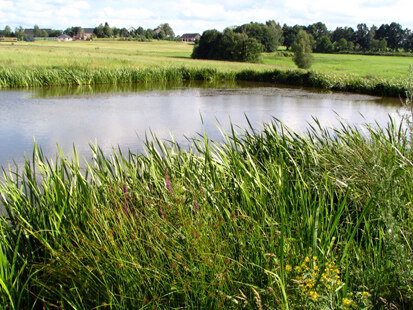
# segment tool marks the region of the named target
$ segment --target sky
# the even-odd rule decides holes
[[[252,22],[264,22],[268,20],[274,20],[281,24],[296,25],[308,25],[320,21],[326,24],[328,29],[333,30],[337,27],[349,26],[355,28],[360,23],[365,23],[369,26],[374,25],[388,24],[395,22],[401,24],[403,28],[413,29],[413,0],[407,0],[314,0],[310,1],[302,0],[263,0],[259,1],[247,0],[177,0],[173,1],[155,0],[149,1],[133,0],[21,0],[0,0],[0,30],[9,25],[13,29],[18,26],[25,28],[32,28],[35,24],[42,28],[65,29],[72,26],[95,27],[102,23],[108,22],[110,26],[123,27],[127,28],[132,27],[156,28],[160,23],[169,23],[176,34],[203,32],[209,29],[222,30],[227,27]]]

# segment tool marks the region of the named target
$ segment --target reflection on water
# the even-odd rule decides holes
[[[274,85],[231,82],[210,82],[206,83],[194,82],[178,83],[101,85],[95,86],[42,88],[29,90],[18,90],[0,91],[0,165],[5,166],[12,160],[22,162],[24,153],[31,154],[34,137],[47,156],[55,155],[57,143],[67,153],[71,151],[73,143],[81,155],[88,157],[90,153],[89,143],[97,142],[106,153],[118,145],[123,150],[130,149],[137,152],[143,152],[142,138],[151,131],[162,139],[169,139],[172,133],[179,143],[184,145],[188,142],[184,137],[192,137],[204,131],[214,140],[219,140],[221,136],[217,123],[225,130],[229,128],[230,122],[245,128],[248,124],[245,115],[256,128],[260,128],[262,123],[270,121],[274,116],[296,131],[304,131],[315,116],[324,126],[336,126],[340,119],[354,124],[373,123],[386,124],[389,114],[397,119],[398,100],[368,96],[337,93],[318,92],[288,87],[272,87]]]
[[[100,96],[117,95],[120,93],[133,93],[140,92],[163,91],[171,90],[181,88],[236,88],[249,87],[248,83],[240,83],[233,81],[209,81],[205,82],[199,81],[163,81],[156,83],[141,83],[129,84],[125,83],[119,84],[82,85],[78,86],[45,87],[33,89],[31,93],[32,98],[62,97],[85,96]]]

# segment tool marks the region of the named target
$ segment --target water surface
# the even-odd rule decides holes
[[[343,93],[326,93],[291,87],[275,87],[271,84],[239,83],[228,83],[152,84],[48,88],[0,91],[0,166],[6,166],[14,160],[18,163],[22,163],[24,154],[31,154],[34,138],[47,156],[54,156],[58,144],[65,153],[69,153],[74,144],[82,157],[90,154],[89,143],[98,143],[107,154],[117,145],[124,150],[130,149],[135,152],[142,152],[144,135],[152,132],[162,139],[169,139],[172,134],[179,143],[187,145],[185,137],[193,137],[198,133],[206,132],[209,137],[215,140],[222,139],[217,123],[225,130],[231,122],[242,127],[247,127],[246,115],[256,129],[262,128],[262,123],[270,121],[274,116],[296,131],[305,131],[314,116],[325,126],[337,126],[340,120],[354,124],[360,124],[377,122],[384,125],[388,120],[388,116],[399,118],[397,111],[400,107],[399,100],[393,99]]]

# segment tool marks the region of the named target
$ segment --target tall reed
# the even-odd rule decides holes
[[[81,165],[75,149],[70,159],[62,153],[54,160],[46,158],[36,144],[32,156],[19,173],[6,173],[0,191],[6,214],[1,226],[2,245],[0,255],[3,268],[9,276],[2,276],[2,301],[6,308],[66,308],[81,309],[104,308],[122,309],[141,308],[220,308],[304,309],[366,307],[395,307],[408,310],[413,305],[412,280],[413,187],[413,151],[405,128],[390,121],[386,128],[366,127],[365,131],[343,124],[341,128],[330,130],[320,128],[316,122],[305,135],[298,135],[275,120],[260,131],[250,128],[240,131],[233,127],[222,144],[215,144],[205,136],[193,139],[189,151],[172,142],[167,144],[154,137],[146,140],[146,155],[117,152],[107,156],[96,146],[91,162]]]
[[[289,85],[313,87],[328,90],[354,92],[381,96],[404,97],[407,90],[404,81],[381,79],[377,78],[371,79],[356,76],[325,74],[313,71],[291,70],[281,70],[277,69],[265,71],[242,70],[237,72],[227,71],[227,72],[209,68],[171,67],[148,68],[144,69],[126,67],[113,69],[106,68],[96,69],[77,67],[70,67],[23,69],[0,67],[0,88],[17,88],[74,85],[85,85],[108,84],[160,82],[173,81],[218,81],[222,80],[237,81],[255,81]]]

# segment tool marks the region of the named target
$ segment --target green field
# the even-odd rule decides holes
[[[408,74],[408,69],[410,65],[413,65],[413,57],[378,56],[362,55],[321,54],[314,54],[314,62],[312,69],[320,72],[340,74],[352,74],[367,78],[372,78],[376,77],[388,79],[405,79]],[[263,60],[265,64],[272,64],[278,66],[284,66],[293,67],[294,65],[291,58],[271,56],[272,55],[265,55]]]
[[[64,42],[38,41],[28,43],[0,44],[0,66],[11,68],[64,68],[72,66],[83,67],[92,69],[103,68],[136,67],[144,68],[151,67],[173,67],[186,66],[198,68],[211,68],[223,71],[237,71],[245,69],[252,69],[258,71],[270,70],[275,68],[282,69],[296,69],[291,57],[274,56],[276,54],[263,54],[262,63],[258,64],[239,63],[226,61],[194,60],[190,58],[193,45],[185,43],[164,41],[142,42],[116,41]],[[398,79],[407,77],[408,68],[413,62],[413,57],[396,57],[322,54],[315,54],[315,60],[312,69],[323,73],[342,74],[353,74],[361,77],[372,78]]]

